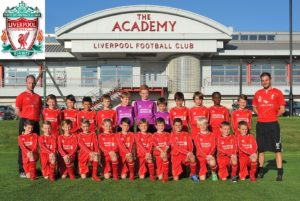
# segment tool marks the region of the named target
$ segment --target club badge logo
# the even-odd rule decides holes
[[[34,55],[32,54],[43,53],[43,43],[44,39],[43,34],[43,30],[40,29],[39,25],[39,20],[42,16],[40,11],[37,7],[33,8],[26,5],[22,0],[18,6],[12,7],[11,8],[7,7],[3,14],[6,21],[6,28],[2,30],[1,41],[2,39],[2,52],[4,53],[9,52],[12,56],[17,57],[26,57]]]

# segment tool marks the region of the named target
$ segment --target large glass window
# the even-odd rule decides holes
[[[57,66],[59,67],[50,67],[48,68],[55,81],[58,86],[65,87],[66,85],[67,80],[67,76],[65,70],[65,68],[63,67]],[[47,72],[46,77],[47,77],[46,82],[47,86],[54,86],[54,84]]]
[[[294,65],[293,68],[293,84],[300,84],[300,64],[296,64],[298,65]]]
[[[86,66],[81,68],[81,85],[84,86],[88,86],[93,87],[98,85],[97,72],[97,67],[94,67]]]
[[[101,82],[102,86],[107,88],[114,87],[131,87],[132,83],[132,66],[101,66],[101,73],[100,71]]]
[[[258,86],[260,83],[260,77],[261,73],[266,72],[270,73],[272,77],[272,84],[275,85],[286,85],[287,83],[287,72],[286,65],[284,64],[253,64],[251,67],[251,81],[253,85],[257,84]]]
[[[212,66],[211,75],[211,81],[212,85],[238,85],[240,77],[239,76],[239,71],[240,67],[237,65],[220,65],[218,66]],[[247,73],[246,66],[242,66],[242,82],[245,84],[247,81]]]
[[[27,75],[31,74],[35,76],[37,79],[38,73],[39,75],[38,68],[39,67],[5,67],[5,85],[10,86],[18,86],[25,85],[25,79]]]

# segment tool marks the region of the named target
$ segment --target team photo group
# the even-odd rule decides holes
[[[129,92],[122,92],[120,96],[120,103],[115,110],[111,108],[111,98],[108,94],[101,97],[103,109],[97,111],[93,110],[93,102],[91,97],[82,97],[82,109],[75,109],[76,101],[75,96],[69,95],[65,97],[67,108],[62,110],[58,108],[56,95],[51,94],[46,97],[46,107],[44,107],[41,97],[33,91],[37,80],[32,74],[26,77],[26,90],[16,97],[16,107],[19,118],[19,156],[18,160],[20,177],[33,180],[37,179],[37,166],[41,167],[42,178],[52,181],[68,178],[72,180],[78,178],[85,179],[89,177],[94,181],[113,178],[113,180],[126,179],[132,180],[148,178],[152,181],[159,180],[163,182],[176,181],[183,177],[190,177],[193,182],[203,181],[207,179],[225,181],[230,179],[233,183],[248,179],[254,183],[257,182],[256,178],[264,178],[264,152],[270,151],[275,153],[277,172],[276,181],[283,181],[282,152],[278,119],[285,111],[285,101],[281,91],[271,86],[271,75],[263,72],[260,76],[262,88],[254,94],[253,103],[253,110],[258,116],[256,128],[251,128],[252,118],[252,111],[247,108],[247,96],[242,94],[237,97],[238,108],[232,112],[221,104],[221,92],[215,92],[210,96],[214,106],[208,107],[203,105],[204,94],[198,91],[193,94],[194,107],[186,108],[184,95],[181,91],[174,94],[175,107],[168,109],[167,101],[163,96],[154,101],[149,99],[149,87],[142,84],[139,91],[140,99],[131,104]],[[256,138],[252,131],[256,130]]]

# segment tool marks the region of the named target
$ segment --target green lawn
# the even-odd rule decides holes
[[[159,182],[150,182],[147,178],[145,181],[135,180],[134,182],[126,181],[115,182],[111,180],[108,180],[96,183],[89,179],[84,181],[80,179],[74,181],[66,180],[58,180],[53,183],[40,178],[33,182],[29,180],[19,178],[17,172],[17,133],[18,125],[16,121],[0,121],[0,190],[1,200],[7,201],[8,200],[75,200],[253,200],[299,200],[300,194],[300,175],[298,170],[300,166],[300,136],[299,132],[300,128],[300,118],[281,118],[280,120],[284,153],[284,182],[275,182],[276,170],[272,154],[267,154],[266,165],[269,169],[263,180],[259,180],[255,185],[249,181],[239,182],[233,185],[230,181],[224,182],[213,182],[209,181],[198,183],[194,183],[187,178],[177,182],[171,181],[166,184]]]

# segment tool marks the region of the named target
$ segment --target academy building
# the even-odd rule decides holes
[[[299,99],[300,95],[300,32],[295,32],[293,36],[293,44],[294,66],[289,66],[289,32],[236,32],[231,28],[197,13],[170,7],[140,5],[142,6],[129,6],[113,8],[93,13],[75,20],[61,27],[56,28],[54,34],[46,34],[46,63],[64,95],[73,94],[79,98],[87,95],[96,97],[107,91],[129,91],[134,94],[143,82],[151,87],[152,94],[169,97],[171,99],[176,91],[184,92],[188,100],[192,98],[192,92],[200,90],[209,98],[212,92],[219,90],[230,105],[240,91],[240,66],[242,66],[242,92],[251,96],[260,86],[260,74],[265,71],[270,72],[273,77],[273,85],[283,91],[286,97],[289,93],[290,83],[293,82],[295,98]],[[11,61],[0,61],[0,103],[7,103],[14,102],[15,96],[24,90],[24,79],[27,74],[38,75],[42,69],[38,64],[30,61],[23,62],[18,60]],[[46,79],[47,94],[53,93],[59,95],[48,75]],[[37,94],[43,95],[43,80],[40,80],[36,89]],[[293,79],[289,78],[289,73],[292,69],[294,74]]]

